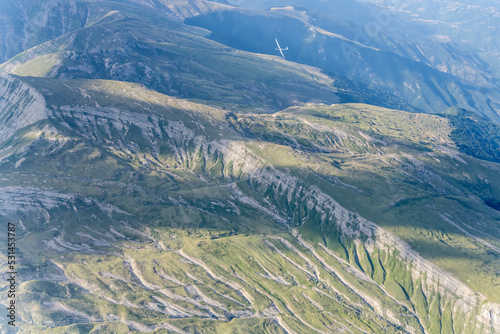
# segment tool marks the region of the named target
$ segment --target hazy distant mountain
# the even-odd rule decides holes
[[[202,26],[213,31],[212,39],[253,52],[274,53],[273,36],[280,36],[284,44],[291,45],[288,58],[294,61],[309,64],[363,83],[374,89],[382,90],[395,95],[416,109],[432,113],[439,112],[450,106],[457,106],[484,114],[498,122],[500,95],[499,77],[496,71],[498,60],[494,42],[479,48],[475,40],[473,44],[462,40],[460,32],[454,32],[452,23],[440,24],[430,20],[410,18],[396,10],[355,1],[268,1],[262,2],[236,1],[239,6],[262,9],[275,8],[264,12],[228,10],[188,19],[188,23]],[[487,29],[484,24],[478,27],[471,23],[467,28],[469,37],[474,34],[484,36],[481,40],[498,41],[497,30]],[[477,17],[484,13],[481,8],[473,9],[470,15]],[[283,11],[275,6],[294,5],[296,9],[290,7]],[[496,9],[489,8],[493,20],[497,19]],[[455,14],[457,22],[464,14]]]

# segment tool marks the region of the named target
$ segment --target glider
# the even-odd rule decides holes
[[[282,57],[285,58],[284,53],[283,55],[283,51],[287,51],[288,49],[288,47],[284,48],[284,49],[280,47],[280,45],[276,37],[275,39],[276,43],[278,47],[278,48],[275,49],[279,51],[280,51]]]

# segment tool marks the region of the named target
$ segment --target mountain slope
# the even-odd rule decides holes
[[[321,68],[329,73],[334,73],[364,84],[372,89],[393,94],[415,109],[431,113],[437,113],[451,106],[456,106],[469,110],[478,112],[497,122],[500,97],[498,83],[486,69],[487,65],[472,50],[463,51],[451,43],[444,43],[434,40],[430,41],[422,36],[409,36],[383,31],[383,27],[371,17],[382,9],[360,7],[367,22],[353,23],[344,17],[340,18],[333,14],[341,4],[321,5],[329,8],[320,14],[308,8],[315,8],[313,3],[295,9],[290,7],[270,9],[266,11],[244,10],[231,10],[219,11],[186,19],[186,23],[202,27],[212,31],[209,37],[227,45],[253,52],[276,54],[274,38],[278,37],[283,45],[287,45],[290,49],[286,53],[287,59]],[[402,23],[394,23],[396,18],[391,17],[390,23],[397,26],[398,31],[414,30]],[[364,32],[375,23],[379,30],[372,35]],[[360,8],[355,5],[345,5],[349,8],[353,6],[355,10]],[[276,5],[283,3],[278,1]]]
[[[249,105],[262,108],[267,111],[276,110],[303,102],[326,102],[331,103],[352,101],[370,103],[391,107],[402,107],[404,103],[389,94],[382,95],[375,91],[337,75],[326,75],[318,69],[284,61],[278,58],[242,52],[201,37],[207,33],[172,20],[147,8],[112,3],[100,5],[89,2],[86,7],[87,15],[93,19],[83,28],[60,36],[21,53],[1,66],[0,71],[26,76],[44,76],[62,78],[110,79],[140,83],[161,92],[185,98],[211,100],[218,104],[245,107]]]
[[[486,0],[476,1],[469,1],[465,0],[457,1],[444,1],[437,3],[433,2],[416,0],[408,1],[402,1],[397,4],[388,2],[383,0],[377,0],[372,2],[382,5],[392,12],[398,13],[403,18],[421,26],[429,25],[438,26],[441,31],[440,33],[448,39],[455,40],[462,44],[468,45],[474,50],[489,64],[490,70],[498,80],[499,74],[499,44],[500,30],[498,29],[500,17],[500,7],[498,2]]]
[[[301,29],[308,21],[300,9],[251,10],[204,1],[28,1],[0,8],[24,17],[0,27],[23,37],[24,43],[0,45],[6,58],[16,49],[21,52],[0,66],[0,223],[14,222],[17,227],[19,333],[397,333],[499,333],[500,203],[499,127],[480,111],[449,108],[434,115],[397,109],[415,110],[396,89],[385,91],[342,75],[347,69],[328,71],[267,54],[274,50],[240,50],[253,43],[232,47],[209,39],[210,31],[184,24],[196,19],[238,17],[231,27],[244,26],[250,12],[258,22],[270,20],[262,36],[273,36],[273,23],[290,20]],[[331,53],[346,36],[329,33],[317,17],[311,46],[321,40]],[[396,52],[355,44],[366,50],[364,61],[376,65],[382,54],[401,61],[401,71],[412,61]],[[448,87],[440,78],[449,78],[466,91],[441,91],[452,99],[468,90],[458,78],[437,72],[436,87]],[[433,64],[418,64],[436,74]],[[393,83],[402,80],[393,68]],[[445,108],[450,103],[427,100]],[[355,3],[362,14],[368,7]],[[7,281],[0,288],[5,294]]]
[[[453,327],[456,332],[489,333],[499,329],[490,314],[498,314],[497,283],[499,240],[499,213],[480,201],[483,194],[499,195],[497,164],[460,155],[449,138],[451,127],[444,118],[357,105],[310,105],[270,115],[240,114],[168,97],[133,84],[108,81],[31,78],[8,78],[45,100],[46,117],[29,125],[21,124],[15,133],[2,143],[1,172],[14,177],[2,180],[3,218],[14,220],[23,228],[19,244],[38,246],[21,249],[23,281],[21,303],[28,306],[22,314],[24,332],[68,325],[61,331],[152,331],[156,330],[222,332],[231,330],[305,333],[344,330],[350,332],[446,332]],[[476,172],[475,191],[464,184],[461,172],[449,175],[450,167]],[[466,216],[477,217],[482,223],[471,226]],[[29,102],[21,112],[30,113]]]

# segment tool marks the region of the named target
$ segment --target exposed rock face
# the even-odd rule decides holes
[[[61,206],[65,206],[70,204],[74,200],[74,196],[69,194],[59,193],[52,191],[33,188],[9,187],[2,187],[0,190],[0,202],[1,200],[0,212],[4,215],[11,214],[15,214],[16,212],[38,208],[39,209],[43,208],[49,210]]]
[[[0,141],[7,139],[18,130],[22,128],[35,123],[47,117],[48,115],[45,101],[41,94],[27,84],[9,75],[5,75],[0,78]]]
[[[489,304],[483,305],[484,297],[474,292],[462,282],[442,269],[423,258],[404,241],[375,224],[344,208],[332,198],[322,192],[316,187],[309,187],[296,178],[274,169],[264,168],[264,164],[249,152],[242,151],[237,154],[244,159],[235,159],[233,163],[243,164],[242,169],[250,175],[251,182],[255,182],[264,192],[270,187],[274,189],[278,196],[283,196],[290,202],[305,201],[309,211],[314,210],[321,215],[321,224],[335,224],[342,233],[343,238],[357,241],[366,240],[362,243],[371,254],[375,250],[383,250],[396,257],[405,264],[414,281],[422,280],[424,294],[429,296],[438,292],[452,301],[454,313],[463,314],[471,320],[475,318],[478,322],[485,326],[492,325],[495,331],[500,329],[500,323],[496,320],[500,315],[499,304]],[[252,206],[274,217],[279,222],[284,223],[293,219],[293,217],[281,217],[264,207],[256,204]],[[296,229],[291,232],[296,236],[300,242],[314,254],[314,247],[303,240]],[[225,156],[232,157],[236,156],[231,149],[222,150]],[[243,196],[242,200],[248,204],[248,198],[237,192],[236,196]],[[380,315],[384,315],[385,311],[379,307]],[[296,198],[293,194],[298,194]]]

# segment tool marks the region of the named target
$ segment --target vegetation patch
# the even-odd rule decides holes
[[[454,113],[447,113],[446,115],[452,127],[450,137],[461,151],[466,154],[484,160],[496,162],[500,162],[500,126],[482,117],[467,111],[459,110]]]

